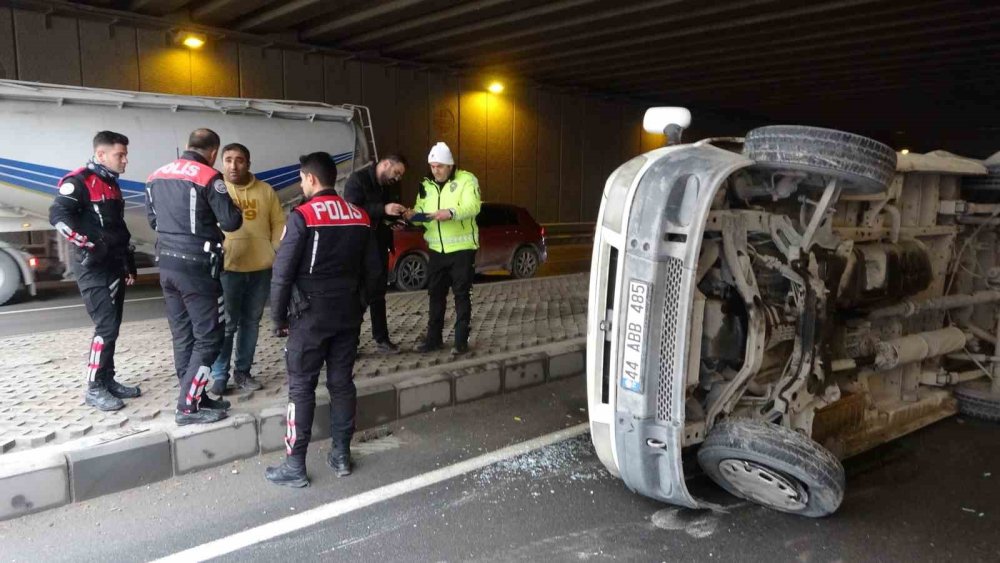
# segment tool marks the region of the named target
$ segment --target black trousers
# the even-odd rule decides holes
[[[353,378],[353,369],[357,353],[361,320],[361,311],[359,297],[353,294],[347,298],[311,296],[309,309],[299,318],[290,319],[289,335],[286,345],[286,361],[288,372],[289,398],[285,442],[287,455],[304,460],[310,440],[316,404],[315,393],[321,368],[326,364],[326,384],[330,397],[330,430],[334,451],[348,452],[355,429],[355,417],[357,394]]]
[[[455,343],[467,343],[470,334],[471,312],[471,292],[475,270],[475,250],[464,250],[450,253],[438,253],[430,250],[428,286],[429,300],[429,318],[427,336],[427,341],[431,343],[441,343],[449,287],[453,292],[456,312],[455,333]]]
[[[177,406],[178,411],[194,412],[198,410],[198,404],[205,387],[210,379],[211,367],[220,352],[224,337],[224,302],[222,286],[219,280],[214,279],[206,272],[200,276],[191,272],[165,269],[161,266],[160,281],[164,295],[168,320],[172,335],[175,369],[180,382],[180,390]]]
[[[88,283],[80,289],[86,309],[95,326],[95,330],[90,346],[87,366],[85,371],[89,387],[102,386],[107,379],[115,376],[114,353],[123,315],[125,275],[118,271],[98,272],[90,271]]]
[[[374,295],[369,296],[369,304],[368,309],[370,313],[373,339],[377,342],[386,342],[390,341],[387,319],[386,298],[388,279],[388,249],[380,249],[381,267],[378,276],[376,290]]]

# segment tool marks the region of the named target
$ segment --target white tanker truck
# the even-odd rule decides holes
[[[84,164],[91,155],[91,140],[98,130],[114,130],[130,138],[128,168],[120,180],[126,207],[126,220],[139,253],[152,254],[156,237],[145,219],[144,184],[149,173],[180,155],[193,128],[208,127],[218,132],[224,144],[237,141],[250,148],[255,176],[271,184],[286,207],[302,198],[298,178],[298,156],[321,149],[335,156],[342,183],[350,172],[370,164],[376,154],[368,110],[362,106],[315,103],[167,95],[0,80],[0,305],[6,302],[21,288],[35,295],[37,274],[42,271],[57,277],[63,276],[68,249],[48,223],[48,210],[62,176]]]

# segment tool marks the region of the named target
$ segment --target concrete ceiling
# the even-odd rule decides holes
[[[1000,3],[990,0],[845,0],[818,2],[791,0],[465,0],[290,0],[89,0],[79,4],[181,20],[254,34],[267,34],[361,54],[524,77],[546,85],[580,88],[738,114],[773,121],[799,122],[883,132],[902,128],[971,127],[1000,133]]]

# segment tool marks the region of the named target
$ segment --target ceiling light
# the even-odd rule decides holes
[[[199,49],[206,43],[207,39],[205,34],[189,32],[182,32],[178,35],[180,44],[192,49]]]
[[[504,90],[504,86],[500,81],[495,81],[490,83],[488,87],[488,91],[495,94],[501,94]]]

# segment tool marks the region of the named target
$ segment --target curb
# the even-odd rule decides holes
[[[0,456],[0,521],[142,486],[192,472],[283,449],[285,429],[285,407],[282,403],[259,408],[250,413],[234,413],[222,422],[206,425],[121,430],[68,442],[57,447]],[[357,433],[406,417],[585,373],[585,337],[507,354],[462,361],[358,381]],[[317,394],[312,440],[329,438],[329,398],[320,384]]]

